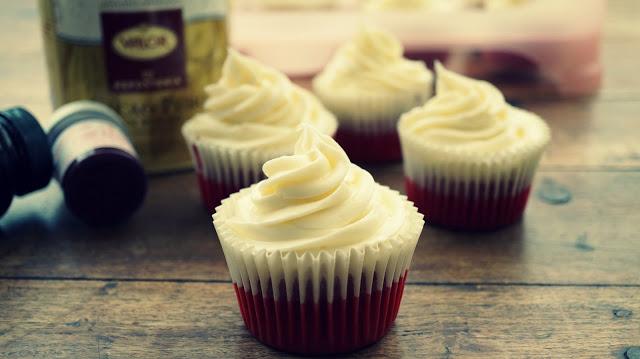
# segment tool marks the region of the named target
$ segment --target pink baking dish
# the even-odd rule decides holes
[[[432,11],[415,12],[397,11],[376,12],[361,9],[352,2],[346,1],[333,7],[311,10],[267,9],[256,6],[256,0],[238,0],[231,17],[231,34],[233,46],[250,55],[285,72],[292,77],[310,77],[319,71],[327,62],[334,50],[364,24],[376,25],[395,33],[404,44],[407,56],[423,60],[430,64],[436,59],[441,60],[450,69],[473,77],[486,79],[512,91],[506,91],[509,97],[546,95],[573,96],[593,94],[599,87],[602,75],[600,56],[600,37],[606,6],[606,0],[532,0],[521,6],[493,10],[467,9],[446,12]]]

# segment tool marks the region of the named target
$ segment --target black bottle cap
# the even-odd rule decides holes
[[[4,120],[5,128],[12,138],[13,146],[17,154],[17,163],[13,164],[21,169],[15,172],[15,194],[22,195],[43,188],[49,183],[53,172],[53,161],[47,137],[39,123],[28,110],[18,107],[12,108],[0,111],[0,115]]]
[[[11,153],[9,152],[10,140],[8,133],[4,128],[4,118],[0,115],[0,217],[2,217],[11,204],[15,193],[14,186],[14,179],[12,174],[11,161],[10,157]]]

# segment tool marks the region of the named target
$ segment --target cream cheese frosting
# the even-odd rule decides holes
[[[270,250],[291,251],[312,251],[327,250],[363,244],[370,244],[396,237],[408,224],[410,216],[404,198],[397,193],[377,184],[369,173],[350,162],[346,154],[333,139],[320,133],[311,126],[303,125],[293,155],[280,157],[267,162],[263,168],[267,178],[228,200],[223,205],[235,209],[226,219],[227,225],[236,236],[252,243],[255,248]]]
[[[403,115],[398,124],[399,133],[412,145],[426,150],[425,160],[434,161],[448,161],[455,159],[483,162],[495,161],[499,157],[516,157],[520,154],[545,147],[550,138],[549,128],[544,121],[532,113],[509,106],[500,91],[488,82],[471,79],[451,72],[437,62],[436,67],[437,84],[436,95],[423,106],[415,109]]]
[[[355,96],[380,95],[396,97],[400,95],[422,96],[430,90],[432,79],[431,73],[421,61],[414,61],[403,58],[403,46],[394,36],[387,32],[372,28],[365,28],[350,42],[340,48],[323,71],[314,81],[315,88],[321,91],[328,90],[341,94]]]
[[[301,123],[311,124],[324,134],[332,135],[337,127],[337,121],[310,92],[290,82],[288,78],[276,70],[263,65],[230,49],[222,71],[222,77],[217,83],[207,86],[205,90],[209,97],[204,106],[204,111],[187,122],[183,128],[185,136],[196,141],[207,141],[223,147],[252,150],[257,149],[275,153],[291,153],[296,140],[296,128]]]

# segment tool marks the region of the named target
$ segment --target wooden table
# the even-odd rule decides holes
[[[603,58],[607,74],[600,94],[591,99],[536,102],[523,104],[547,119],[553,128],[553,141],[539,172],[524,221],[496,233],[479,235],[463,234],[427,227],[418,245],[397,324],[380,343],[354,354],[363,357],[481,357],[640,358],[640,123],[640,1],[611,1],[603,38]],[[0,357],[4,358],[251,357],[283,355],[256,342],[243,327],[220,247],[209,219],[201,205],[192,173],[152,178],[149,196],[144,208],[127,225],[107,230],[93,230],[76,221],[64,208],[59,188],[54,182],[45,190],[15,202],[8,215],[0,221]],[[0,17],[0,43],[5,46],[0,61],[0,107],[23,104],[45,119],[50,112],[36,8],[32,2],[3,2]],[[401,165],[369,168],[379,182],[401,190]],[[553,203],[550,192],[569,190],[572,200],[561,204]]]

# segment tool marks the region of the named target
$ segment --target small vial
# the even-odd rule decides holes
[[[128,136],[124,123],[117,113],[105,105],[91,101],[78,101],[64,105],[54,112],[48,132],[48,137],[53,157],[55,177],[61,185],[68,209],[79,218],[90,225],[101,226],[113,225],[123,221],[132,215],[141,205],[145,198],[147,187],[146,175]]]
[[[16,107],[0,111],[0,218],[7,211],[15,195],[21,196],[46,187],[52,177],[52,159],[46,135],[39,123],[26,109]]]

